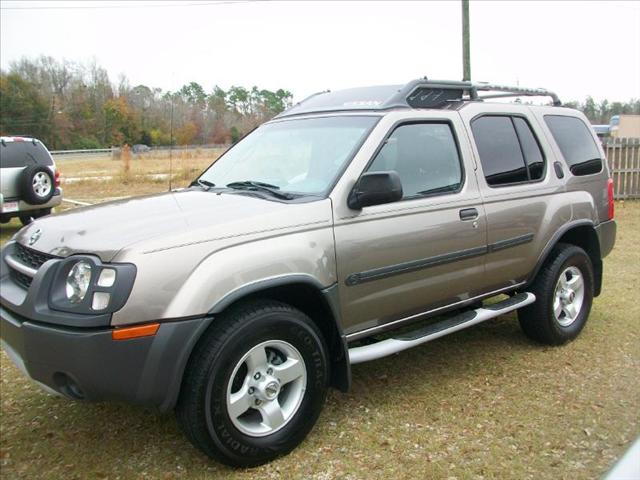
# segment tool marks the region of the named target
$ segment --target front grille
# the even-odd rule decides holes
[[[32,278],[27,275],[24,274],[15,270],[11,269],[10,272],[10,276],[13,280],[13,281],[26,288],[29,288],[32,282]]]
[[[13,255],[16,260],[25,265],[35,269],[39,269],[44,263],[50,259],[55,258],[55,256],[40,252],[24,246],[16,242]]]
[[[47,261],[57,257],[31,249],[16,242],[12,255],[14,259],[24,265],[37,270]],[[26,288],[29,288],[32,282],[32,278],[30,276],[11,268],[10,273],[11,278],[18,284]]]

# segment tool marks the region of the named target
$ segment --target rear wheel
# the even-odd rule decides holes
[[[529,290],[536,295],[536,302],[519,310],[519,322],[526,335],[539,342],[554,345],[562,344],[577,337],[585,325],[589,315],[592,303],[594,290],[594,278],[592,262],[584,250],[574,245],[558,244],[553,250]]]
[[[191,442],[209,456],[228,465],[246,467],[260,465],[289,452],[301,442],[316,422],[326,398],[329,374],[325,344],[315,324],[303,313],[285,304],[269,301],[260,301],[238,306],[216,320],[196,347],[187,367],[176,412],[179,424]]]

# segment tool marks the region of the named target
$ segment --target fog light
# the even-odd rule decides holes
[[[108,306],[110,299],[110,294],[106,292],[95,292],[93,296],[92,307],[93,310],[104,310]]]
[[[116,277],[116,272],[114,269],[104,268],[101,272],[98,281],[97,285],[101,287],[111,287],[114,285]]]

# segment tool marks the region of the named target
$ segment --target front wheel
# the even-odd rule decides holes
[[[196,347],[188,364],[176,412],[179,424],[191,442],[209,456],[231,466],[248,467],[262,464],[289,452],[301,442],[316,422],[326,398],[329,374],[325,343],[315,324],[303,313],[285,304],[269,301],[259,301],[237,306],[215,321]]]
[[[518,315],[520,324],[525,334],[538,342],[553,345],[560,345],[577,337],[585,325],[589,315],[594,295],[594,275],[591,259],[582,248],[568,244],[558,244],[553,250],[531,286],[530,291],[536,295],[536,302],[519,310]]]

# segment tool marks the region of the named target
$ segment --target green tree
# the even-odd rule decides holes
[[[238,142],[241,138],[242,134],[235,125],[230,128],[231,143],[234,144]]]
[[[0,75],[0,133],[5,134],[19,134],[30,135],[40,139],[46,143],[50,141],[49,106],[35,85],[14,73],[5,74]]]
[[[145,130],[143,130],[140,135],[139,143],[140,142],[141,144],[148,145],[149,146],[153,144],[152,138],[150,133]]]

